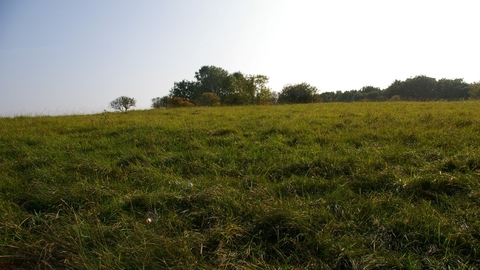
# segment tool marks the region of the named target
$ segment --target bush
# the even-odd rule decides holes
[[[152,103],[151,107],[155,109],[164,108],[168,107],[167,106],[167,102],[169,97],[167,96],[161,97],[163,98],[157,97],[152,99]]]
[[[214,93],[210,92],[206,92],[202,94],[200,98],[197,99],[196,104],[199,106],[216,106],[220,105],[220,98]]]
[[[166,100],[166,108],[185,107],[191,107],[195,106],[194,104],[187,100],[183,98],[178,97],[174,97],[172,98],[168,97]]]
[[[314,97],[317,92],[317,88],[306,83],[300,83],[302,84],[288,85],[284,87],[279,95],[278,100],[279,103],[309,103],[314,102]]]
[[[469,93],[469,98],[473,100],[479,100],[480,98],[480,82],[479,82],[472,84]]]

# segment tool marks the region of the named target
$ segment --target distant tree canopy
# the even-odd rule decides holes
[[[219,97],[215,94],[211,92],[204,92],[196,101],[197,106],[216,106],[220,105],[220,97]]]
[[[459,100],[468,99],[474,92],[470,91],[475,84],[468,84],[462,79],[442,79],[438,80],[424,75],[406,79],[405,81],[395,80],[390,86],[383,90],[372,86],[368,86],[364,87],[360,90],[353,90],[342,92],[341,91],[320,93],[320,98],[322,102],[340,102],[363,101],[405,100],[427,101],[430,100]]]
[[[166,97],[152,99],[152,108],[162,108],[183,106],[187,104],[193,106],[244,105],[276,104],[323,102],[385,101],[392,101],[409,100],[414,101],[447,100],[480,99],[480,82],[469,84],[462,79],[437,79],[423,75],[416,76],[405,80],[395,80],[391,85],[384,89],[372,86],[365,86],[358,90],[353,90],[319,93],[317,88],[307,83],[285,85],[279,93],[274,92],[268,87],[269,77],[262,75],[246,75],[239,71],[231,73],[219,67],[213,66],[202,66],[194,75],[194,80],[183,80],[175,83]],[[169,106],[167,100],[174,105]]]
[[[193,107],[194,105],[194,104],[183,98],[177,97],[172,97],[174,98],[168,97],[166,99],[166,106],[167,108],[186,107]]]
[[[136,105],[136,100],[133,98],[131,98],[126,96],[122,96],[110,102],[110,107],[114,109],[119,111],[123,111],[127,112],[130,107],[135,107]]]
[[[480,81],[472,84],[470,89],[469,94],[470,99],[480,99]]]
[[[240,72],[236,72],[231,74],[227,71],[219,67],[213,66],[203,66],[194,74],[195,81],[183,80],[179,82],[175,82],[173,87],[170,91],[169,97],[173,98],[176,97],[183,98],[198,105],[212,106],[211,104],[207,105],[205,103],[207,97],[213,98],[215,96],[219,98],[219,104],[228,105],[266,104],[271,103],[275,95],[267,85],[269,78],[264,75],[245,75]],[[211,93],[206,96],[203,93]]]
[[[315,96],[317,92],[317,88],[306,83],[302,83],[298,84],[292,85],[287,85],[283,88],[278,97],[278,103],[284,104],[287,103],[310,103],[315,101]]]
[[[454,100],[467,99],[470,86],[461,79],[446,79],[444,78],[437,81],[436,79],[422,75],[407,79],[404,81],[399,81],[397,80],[384,90],[384,95],[387,100],[397,95],[406,100],[419,100],[423,101],[432,100]]]
[[[152,103],[151,107],[155,109],[164,108],[188,107],[192,107],[195,105],[194,104],[183,98],[179,97],[173,97],[165,96],[163,97],[157,97],[153,99],[152,98]]]
[[[163,98],[157,97],[152,99],[152,103],[151,107],[155,109],[164,108],[168,107],[167,106],[167,102],[168,96],[161,97]]]

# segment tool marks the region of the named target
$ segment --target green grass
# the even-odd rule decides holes
[[[480,102],[400,102],[396,103],[337,103],[300,105],[170,109],[78,116],[1,118],[0,125],[0,269],[357,269],[475,269],[480,267]],[[156,213],[155,222],[146,223],[148,212]]]

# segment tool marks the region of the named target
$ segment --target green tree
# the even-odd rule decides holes
[[[449,79],[441,78],[437,83],[435,89],[435,99],[442,99],[449,100],[464,99],[468,98],[469,94],[470,87],[468,83],[464,82],[463,79]]]
[[[317,88],[308,84],[304,82],[299,84],[291,85],[286,85],[282,90],[279,95],[278,100],[279,103],[309,103],[314,101],[314,97],[317,92]]]
[[[151,107],[155,109],[164,108],[168,107],[167,106],[168,95],[163,97],[157,97],[152,99],[152,103]]]
[[[336,96],[335,92],[324,92],[320,94],[319,93],[319,97],[321,101],[322,102],[334,102],[336,100]]]
[[[352,90],[348,91],[343,91],[345,92],[338,91],[336,92],[336,96],[335,100],[341,102],[351,102],[360,100],[361,95],[360,94],[359,95],[357,90]]]
[[[399,98],[403,96],[406,93],[403,93],[403,86],[404,82],[399,80],[395,80],[388,88],[383,91],[385,96],[389,99],[395,96]]]
[[[238,71],[230,74],[224,69],[214,66],[202,66],[195,74],[195,82],[184,80],[180,82],[175,82],[173,87],[170,91],[170,97],[179,97],[184,98],[192,102],[196,102],[201,101],[203,93],[212,93],[219,97],[221,104],[232,105],[261,104],[268,104],[275,99],[274,95],[267,85],[269,78],[264,75],[245,75]]]
[[[198,89],[196,98],[199,98],[203,93],[207,92],[211,92],[215,94],[220,97],[222,101],[230,94],[231,90],[227,86],[227,80],[229,73],[225,70],[219,67],[213,66],[204,66],[199,69],[199,71],[195,72],[195,76],[198,85]]]
[[[435,90],[437,82],[435,78],[428,77],[424,75],[420,75],[413,78],[409,78],[404,81],[399,81],[397,80],[388,87],[385,92],[385,96],[388,98],[397,95],[401,96],[402,99],[411,100],[430,100],[435,99]]]
[[[205,92],[197,99],[196,104],[199,106],[216,106],[220,105],[220,98],[215,94],[211,92]]]
[[[437,82],[435,78],[428,77],[424,75],[420,75],[413,78],[410,78],[405,81],[405,91],[409,94],[406,94],[415,100],[427,100],[434,99],[434,91]]]
[[[173,87],[170,91],[170,97],[178,97],[183,98],[192,102],[199,97],[200,97],[201,93],[199,93],[199,84],[196,82],[194,82],[186,80],[183,80],[179,82],[175,82]]]
[[[223,99],[223,103],[229,105],[243,105],[248,104],[253,102],[255,91],[254,87],[250,80],[245,75],[240,72],[236,72],[229,75],[226,81],[226,86],[229,90],[229,95]]]
[[[471,99],[477,100],[480,99],[480,81],[475,83],[474,83],[470,85],[469,96],[470,100]]]
[[[269,80],[268,76],[262,75],[254,75],[249,77],[249,79],[251,82],[253,86],[254,94],[254,103],[260,105],[271,104],[272,99],[274,98],[273,93],[270,88],[267,87],[268,82]]]
[[[374,101],[381,100],[382,95],[382,91],[380,88],[372,86],[364,86],[361,90],[360,88],[359,94],[362,100],[367,100]]]
[[[136,105],[136,100],[133,98],[131,98],[126,96],[122,96],[110,102],[110,107],[114,109],[119,111],[123,111],[127,112],[131,107],[135,107]]]
[[[270,102],[270,104],[276,104],[278,103],[278,99],[279,93],[275,92],[276,91],[271,91]],[[315,96],[315,100],[321,101],[320,100],[320,98],[318,94]]]

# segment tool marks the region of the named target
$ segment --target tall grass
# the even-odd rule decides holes
[[[0,118],[0,269],[7,269],[277,269],[381,269],[434,269],[445,268],[472,269],[480,267],[480,209],[480,148],[480,114],[478,102],[448,102],[440,103],[401,102],[397,103],[361,103],[171,109],[75,116]],[[152,217],[154,222],[146,223],[146,217]]]

